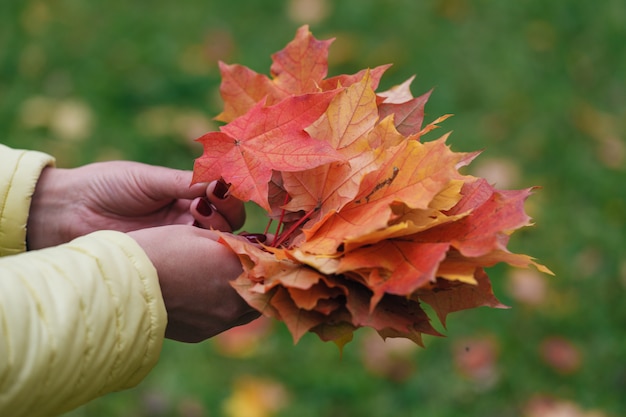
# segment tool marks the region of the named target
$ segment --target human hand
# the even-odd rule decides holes
[[[65,243],[79,236],[98,230],[113,230],[125,232],[150,227],[173,224],[191,224],[195,222],[202,227],[230,231],[240,228],[245,220],[244,203],[227,195],[227,189],[223,183],[197,184],[190,187],[192,172],[125,161],[112,161],[91,164],[71,169],[45,168],[40,177],[32,200],[27,229],[27,238],[29,249],[37,249]]]
[[[260,313],[249,306],[228,283],[242,273],[242,268],[238,257],[226,247],[217,242],[217,236],[215,232],[185,225],[172,225],[139,230],[128,233],[144,250],[157,270],[162,293],[168,315],[166,338],[186,342],[200,342],[232,327],[245,324],[260,316]]]

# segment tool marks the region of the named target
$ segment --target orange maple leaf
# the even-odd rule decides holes
[[[383,65],[370,69],[363,69],[354,74],[346,75],[347,74],[342,74],[324,79],[318,84],[322,91],[333,90],[342,87],[348,87],[361,81],[366,75],[366,73],[370,73],[370,83],[373,90],[377,89],[380,81],[385,72],[391,65]]]
[[[224,104],[224,111],[215,117],[217,121],[230,122],[246,113],[258,103],[264,100],[267,105],[274,104],[287,97],[288,94],[276,88],[270,79],[265,75],[257,73],[249,68],[238,64],[229,65],[219,61],[219,67],[222,79],[220,87],[220,91]]]
[[[413,140],[407,140],[395,147],[389,148],[389,159],[378,169],[370,173],[362,180],[359,194],[341,210],[335,213],[331,212],[316,223],[309,225],[303,230],[306,240],[301,246],[303,250],[321,254],[333,254],[342,242],[386,227],[393,217],[392,205],[401,203],[413,209],[427,209],[431,201],[441,190],[445,189],[451,180],[460,177],[457,170],[457,165],[465,159],[466,155],[451,152],[445,144],[445,136],[438,140],[424,143]]]
[[[336,273],[345,273],[349,271],[354,271],[361,276],[364,283],[373,293],[371,300],[371,308],[374,308],[385,294],[402,295],[410,294],[426,284],[435,280],[438,267],[445,257],[450,245],[449,243],[424,243],[398,239],[385,239],[376,244],[365,246],[347,253],[341,257]]]
[[[299,28],[294,39],[282,50],[272,55],[273,61],[270,71],[278,88],[295,95],[316,91],[322,80],[326,77],[328,68],[328,50],[333,39],[323,41],[316,39],[306,25]]]
[[[375,157],[369,146],[368,134],[375,127],[378,117],[375,92],[370,85],[369,71],[359,83],[354,84],[335,96],[323,115],[306,129],[310,136],[329,144],[346,159],[342,162],[322,165],[309,170],[283,174],[284,187],[292,198],[284,208],[291,211],[319,209],[318,215],[322,215],[331,210],[339,210],[356,196],[363,176],[376,168],[373,164]]]

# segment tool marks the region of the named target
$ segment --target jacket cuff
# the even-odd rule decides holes
[[[56,160],[51,156],[37,151],[15,150],[0,144],[0,158],[2,162],[0,168],[0,257],[26,251],[26,228],[30,206],[35,187],[43,169],[48,166],[54,166]]]

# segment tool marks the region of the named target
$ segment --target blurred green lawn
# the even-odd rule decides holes
[[[452,112],[440,132],[453,130],[450,143],[455,151],[485,150],[472,167],[476,173],[494,180],[501,189],[541,185],[526,207],[537,225],[513,236],[511,249],[533,255],[557,274],[552,278],[497,267],[489,271],[497,295],[511,310],[479,309],[450,315],[445,338],[426,338],[426,349],[415,349],[399,343],[377,344],[367,331],[359,332],[340,357],[336,347],[307,334],[295,347],[282,324],[275,324],[242,354],[217,339],[196,345],[166,342],[160,363],[138,388],[100,398],[69,416],[384,416],[554,416],[626,416],[626,142],[626,6],[621,0],[587,1],[352,0],[230,1],[149,1],[121,2],[4,0],[0,5],[0,141],[15,147],[34,148],[56,155],[59,166],[69,167],[104,159],[129,159],[190,170],[201,149],[192,139],[217,127],[211,118],[221,111],[217,60],[244,64],[260,72],[269,72],[270,56],[292,39],[298,26],[307,22],[317,39],[337,38],[331,49],[331,75],[393,62],[381,85],[385,89],[417,74],[412,87],[414,95],[436,88],[427,106],[427,121]],[[260,231],[263,221],[252,207],[246,229]]]

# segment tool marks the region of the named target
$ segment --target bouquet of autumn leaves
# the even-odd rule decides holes
[[[270,221],[277,222],[275,238],[257,245],[224,233],[220,240],[240,257],[244,271],[232,285],[251,306],[265,315],[285,322],[296,343],[305,332],[315,332],[323,341],[333,341],[341,347],[350,340],[355,329],[365,326],[373,328],[383,337],[404,337],[422,345],[422,334],[438,335],[420,304],[428,302],[444,325],[447,313],[480,306],[503,307],[494,295],[485,268],[503,262],[518,267],[533,266],[550,273],[529,256],[511,253],[506,247],[512,231],[530,224],[523,206],[532,189],[508,191],[494,189],[486,180],[460,173],[458,169],[469,164],[479,153],[453,153],[446,144],[446,135],[431,141],[421,142],[422,135],[436,128],[447,115],[424,125],[424,107],[431,93],[413,98],[409,88],[412,79],[387,91],[375,92],[388,65],[327,78],[328,51],[332,40],[321,41],[313,37],[306,25],[284,49],[272,55],[271,78],[243,66],[220,63],[222,82],[220,89],[225,106],[217,119],[226,123],[216,132],[210,132],[199,138],[205,153],[194,162],[194,182],[206,182],[221,178],[230,185],[229,193],[244,201],[253,201],[267,211]]]

